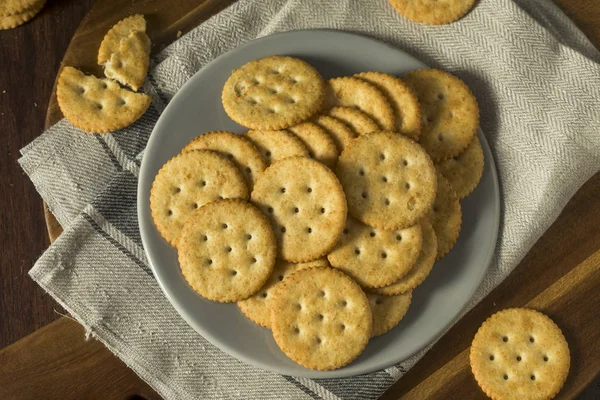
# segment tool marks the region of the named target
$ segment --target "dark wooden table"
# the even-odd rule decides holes
[[[27,276],[27,272],[39,256],[49,245],[41,202],[39,196],[18,165],[19,150],[42,132],[49,98],[61,59],[79,23],[94,0],[49,0],[45,8],[34,20],[19,28],[0,32],[0,138],[5,142],[0,151],[0,244],[0,349],[37,330],[35,334],[24,339],[4,352],[5,357],[19,358],[17,365],[23,366],[24,382],[36,383],[41,391],[51,388],[56,379],[76,382],[85,380],[89,371],[100,370],[103,364],[114,362],[111,355],[97,342],[85,344],[81,341],[82,330],[73,323],[62,319],[41,330],[38,329],[59,318],[60,307]],[[592,273],[588,263],[596,262],[598,246],[593,244],[600,236],[597,231],[600,221],[597,199],[600,195],[600,176],[596,175],[578,194],[555,225],[540,241],[522,264],[536,264],[546,260],[556,262],[555,270],[572,271],[571,279],[576,279],[577,273]],[[503,284],[506,290],[499,290],[475,309],[473,321],[481,321],[487,316],[492,301],[511,306],[529,304],[548,309],[560,317],[565,312],[557,303],[549,301],[547,292],[537,287],[528,298],[526,294],[509,291],[511,283],[525,279],[534,280],[522,267]],[[80,373],[61,376],[59,371],[45,377],[28,376],[26,366],[33,364],[39,355],[23,352],[23,348],[34,347],[45,341],[59,342],[58,334],[75,345],[55,348],[65,365],[76,364]],[[600,8],[591,0],[557,0],[571,15],[575,21],[598,45],[600,41]],[[460,364],[465,353],[462,349],[453,355],[441,354],[435,349],[404,378],[403,382],[422,382],[435,390],[435,375],[423,380],[423,373],[430,364],[446,365],[445,373],[452,372],[452,364]],[[154,398],[152,391],[140,392],[138,383],[133,380],[134,387],[116,394],[104,387],[83,397],[81,391],[63,392],[60,397],[70,399],[68,393],[78,393],[79,398],[126,398],[135,393]],[[574,216],[582,218],[581,232],[563,243],[574,251],[556,249],[554,244],[565,226],[570,227],[568,219]],[[599,380],[597,379],[580,398],[593,399],[600,398]],[[115,382],[122,377],[108,372],[94,378],[99,382]],[[444,346],[458,344],[458,337],[451,332],[444,339]],[[478,323],[461,322],[461,329],[470,335]],[[395,398],[404,392],[401,388],[388,394],[385,398]],[[551,276],[540,276],[538,282],[554,282]],[[457,384],[470,377],[462,377],[463,371],[456,375]],[[416,388],[412,393],[424,393]],[[552,285],[558,291],[560,286]]]

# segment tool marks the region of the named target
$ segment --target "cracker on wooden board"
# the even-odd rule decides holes
[[[322,115],[315,118],[313,122],[326,131],[334,141],[339,151],[342,152],[356,136],[352,129],[341,121],[332,116]]]
[[[220,302],[233,302],[248,298],[261,288],[272,273],[275,262],[277,250],[275,237],[267,218],[254,206],[242,200],[225,199],[212,202],[201,207],[188,218],[181,232],[177,245],[180,267],[184,277],[196,292],[208,299]]]
[[[479,124],[479,110],[477,101],[467,85],[457,77],[444,71],[433,69],[422,69],[409,72],[402,76],[402,80],[410,87],[417,97],[421,106],[423,118],[422,130],[419,142],[436,163],[459,155],[470,143],[477,132]]]
[[[308,149],[298,137],[286,130],[268,131],[270,130],[250,130],[243,135],[254,144],[268,165],[272,163],[286,158],[298,156],[308,156]]]
[[[436,259],[438,260],[445,256],[454,246],[458,238],[460,232],[462,221],[462,214],[460,202],[453,188],[447,179],[442,175],[438,173],[437,179],[438,183],[437,195],[432,207],[429,211],[428,218],[434,229],[437,240],[437,254]]]
[[[484,166],[484,154],[479,139],[476,135],[466,149],[459,155],[436,164],[438,171],[448,179],[460,199],[462,199],[469,195],[477,186],[483,174]]]
[[[403,16],[415,22],[420,23],[434,25],[448,24],[461,18],[473,8],[476,0],[389,0],[393,7]]]
[[[251,195],[251,200],[260,207],[270,220],[278,240],[280,256],[290,262],[305,262],[319,258],[327,254],[335,245],[342,233],[346,219],[347,209],[346,199],[340,183],[332,171],[319,162],[307,157],[291,157],[274,163],[263,172],[257,181]]]
[[[332,266],[341,270],[352,278],[361,286],[367,288],[376,288],[389,285],[406,275],[416,262],[421,250],[422,240],[421,224],[419,224],[400,230],[384,230],[371,227],[362,223],[348,216],[342,236],[334,249],[329,253],[327,257]]]
[[[46,2],[45,0],[38,0],[31,5],[20,12],[9,15],[1,15],[1,8],[4,3],[0,2],[0,30],[12,29],[21,25],[27,22],[40,12]]]
[[[0,17],[12,16],[24,13],[40,5],[41,2],[43,6],[43,1],[37,0],[2,0],[0,3]]]
[[[113,54],[119,52],[121,40],[128,38],[132,32],[146,32],[146,21],[143,15],[135,14],[121,20],[110,29],[104,37],[100,45],[97,60],[98,65],[103,65],[108,62]]]
[[[339,157],[336,171],[347,197],[349,212],[357,219],[368,225],[387,230],[404,228],[414,225],[427,214],[435,198],[437,185],[435,168],[429,156],[417,143],[395,132],[377,131],[357,137]]]
[[[192,213],[203,205],[216,200],[227,198],[233,198],[248,199],[248,190],[244,177],[231,161],[215,152],[208,150],[192,150],[175,156],[160,169],[155,178],[150,192],[150,203],[151,211],[154,222],[162,236],[172,245],[176,245],[179,235],[184,224]]]
[[[282,281],[290,274],[296,271],[304,268],[319,267],[328,267],[330,266],[326,258],[322,258],[310,262],[294,264],[281,259],[277,259],[273,272],[265,284],[255,294],[248,298],[237,302],[238,307],[245,316],[257,324],[267,328],[271,327],[270,320],[271,315],[270,308],[270,303],[274,292]]]
[[[415,264],[405,276],[390,285],[370,290],[375,293],[390,296],[410,292],[424,281],[431,271],[436,259],[437,253],[437,240],[432,226],[427,218],[423,218],[420,222],[422,233],[422,244],[420,253]]]
[[[395,126],[394,130],[414,140],[418,140],[421,132],[421,121],[422,119],[420,106],[416,97],[410,88],[400,79],[394,76],[380,72],[362,72],[355,76],[373,85],[385,95],[389,101],[393,109],[395,117]]]
[[[311,122],[305,122],[286,129],[298,137],[307,148],[309,156],[324,164],[331,169],[334,168],[339,156],[339,151],[334,141],[328,133],[321,127]]]
[[[372,85],[360,79],[353,77],[342,77],[340,78],[334,78],[329,80],[326,104],[328,107],[341,106],[356,108],[364,113],[378,124],[381,129],[394,130],[395,121],[394,112],[385,95]]]
[[[377,123],[370,118],[364,113],[358,109],[347,107],[337,106],[330,109],[328,113],[330,116],[334,117],[348,125],[354,132],[356,136],[362,135],[374,131],[379,130]]]
[[[127,38],[122,39],[119,45],[119,50],[111,55],[110,60],[104,64],[104,70],[105,74],[108,78],[116,80],[122,84],[131,87],[134,91],[138,91],[145,79],[149,68],[151,43],[149,38],[145,32],[136,31],[131,33]]]
[[[524,308],[510,308],[495,313],[482,324],[472,342],[470,352],[470,363],[473,374],[481,389],[492,399],[516,399],[520,400],[551,399],[559,393],[568,375],[570,366],[570,353],[568,344],[560,329],[549,317],[535,310]]]
[[[373,318],[373,328],[371,337],[379,336],[387,332],[396,326],[403,318],[406,314],[410,305],[412,297],[412,292],[406,292],[408,293],[389,296],[380,295],[375,293],[367,292],[366,294],[369,301]]]
[[[358,357],[366,346],[372,331],[372,315],[367,297],[358,285],[351,279],[338,270],[323,267],[302,269],[288,276],[277,289],[271,304],[271,326],[276,343],[287,356],[304,367],[319,370],[333,370],[348,364]]]
[[[264,170],[267,166],[267,164],[254,144],[244,136],[225,131],[213,131],[200,135],[191,141],[183,148],[182,152],[205,149],[216,151],[233,162],[244,175],[250,191],[251,191],[257,178]]]
[[[107,79],[100,79],[93,76],[86,75],[82,72],[72,67],[63,67],[59,78],[56,91],[59,106],[64,116],[75,126],[86,131],[96,133],[104,133],[124,128],[139,119],[149,107],[151,101],[149,96],[139,93],[134,93],[121,87],[116,83]]]
[[[235,70],[225,84],[222,93],[222,102],[226,112],[232,120],[250,129],[275,130],[286,128],[297,124],[308,119],[321,109],[325,96],[325,82],[315,68],[300,59],[284,56],[271,56],[251,61]]]

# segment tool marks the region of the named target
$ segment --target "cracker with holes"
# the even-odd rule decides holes
[[[470,362],[472,373],[483,392],[493,399],[517,399],[521,400],[540,399],[551,399],[559,393],[567,377],[570,366],[570,353],[567,341],[559,328],[549,317],[535,310],[523,308],[512,308],[497,312],[487,319],[478,330],[471,345],[470,354]]]
[[[122,88],[115,82],[86,75],[73,67],[64,67],[60,75],[57,86],[57,98],[59,106],[63,114],[71,124],[85,131],[96,133],[104,133],[123,128],[130,125],[141,117],[150,105],[150,97],[144,94],[134,93]]]
[[[339,151],[334,141],[328,133],[322,128],[311,122],[306,122],[286,129],[291,132],[299,138],[306,147],[308,151],[308,155],[332,169],[334,168],[339,156]]]
[[[285,130],[272,131],[266,130],[251,130],[245,133],[245,137],[253,143],[259,151],[268,165],[279,160],[291,157],[300,156],[308,156],[308,150],[301,140],[293,134]]]
[[[182,230],[177,244],[179,264],[183,275],[192,288],[203,297],[218,302],[235,302],[250,297],[262,287],[273,271],[277,250],[275,237],[267,219],[255,206],[241,200],[224,199],[209,203],[203,206],[189,217]]]
[[[367,225],[386,230],[402,229],[416,224],[430,210],[436,195],[437,185],[436,172],[430,157],[417,143],[395,132],[377,131],[357,137],[340,156],[336,169],[337,173],[346,195],[350,214]]]
[[[362,135],[374,131],[379,130],[377,123],[376,123],[364,113],[358,109],[347,107],[336,106],[330,109],[328,113],[331,116],[343,122],[352,129],[356,136]]]
[[[326,258],[322,258],[317,260],[304,263],[294,264],[281,259],[277,259],[273,272],[270,277],[257,293],[246,299],[238,302],[237,305],[245,316],[257,324],[270,329],[270,303],[274,292],[280,283],[290,274],[301,269],[315,267],[330,267]]]
[[[276,343],[286,355],[296,362],[305,367],[317,370],[333,370],[348,364],[358,357],[366,346],[372,331],[372,317],[368,299],[358,284],[338,270],[330,268],[306,268],[298,271],[288,276],[277,289],[271,304],[271,326]]]
[[[133,15],[122,20],[112,27],[105,36],[100,46],[98,56],[98,64],[104,66],[106,76],[132,88],[135,92],[141,87],[146,77],[149,66],[150,44],[150,40],[146,33],[146,22],[143,15]]]
[[[460,200],[469,195],[477,186],[483,174],[484,166],[484,154],[478,137],[476,135],[465,151],[457,156],[441,162],[436,165],[436,168],[448,179],[455,190]]]
[[[208,150],[194,150],[177,155],[170,160],[160,169],[153,182],[150,195],[150,205],[153,220],[160,234],[172,245],[176,245],[181,229],[191,214],[203,205],[216,200],[227,198],[233,198],[248,199],[248,189],[243,175],[231,161],[215,152]]]
[[[326,131],[334,141],[339,151],[343,151],[346,147],[356,136],[350,127],[341,121],[331,116],[321,115],[314,119],[314,123]]]
[[[461,206],[457,195],[449,181],[442,175],[438,173],[437,179],[438,183],[437,195],[428,215],[428,218],[434,229],[437,240],[437,252],[436,261],[445,256],[454,246],[458,238],[460,232],[462,221],[462,215]]]
[[[439,162],[456,156],[466,149],[476,134],[479,123],[479,110],[477,101],[466,84],[455,76],[444,71],[433,69],[423,69],[409,72],[401,77],[413,91],[420,102],[423,116],[423,123],[421,135],[419,141],[434,161]]]
[[[231,160],[244,175],[250,191],[251,191],[257,178],[267,166],[265,161],[256,147],[244,136],[224,131],[213,131],[201,135],[195,138],[183,148],[182,152],[206,149],[216,151]]]
[[[390,296],[386,296],[373,293],[367,293],[367,297],[369,301],[373,318],[373,328],[371,336],[373,337],[381,335],[387,332],[396,326],[403,319],[407,312],[411,302],[412,296],[412,292],[406,292],[408,293]]]
[[[46,0],[39,0],[31,1],[27,0],[21,3],[17,2],[12,2],[12,6],[10,1],[5,0],[0,3],[0,30],[12,29],[26,23],[39,13],[45,4]],[[9,10],[18,11],[8,15],[4,15],[9,12]],[[15,7],[25,7],[20,9]]]
[[[399,132],[408,137],[415,140],[419,139],[421,128],[421,111],[419,103],[412,91],[403,81],[396,77],[391,75],[379,72],[362,72],[355,76],[373,85],[385,95],[389,101],[393,109],[395,118],[395,126],[393,130]]]
[[[431,271],[437,256],[437,240],[432,226],[427,218],[423,218],[420,223],[422,234],[422,243],[420,253],[414,265],[405,276],[390,285],[375,289],[371,289],[372,292],[383,295],[391,296],[406,293],[411,291],[423,282],[427,277]]]
[[[384,230],[368,226],[348,216],[342,236],[336,246],[327,256],[332,266],[339,269],[351,277],[361,286],[367,288],[376,288],[389,285],[406,275],[416,262],[421,250],[422,240],[421,224],[419,224],[400,230]]]
[[[321,109],[325,96],[325,82],[315,68],[300,59],[284,56],[271,56],[251,61],[235,70],[225,84],[222,93],[222,102],[225,110],[231,119],[243,126],[251,129],[270,130],[276,130],[295,125],[310,118]]]
[[[370,118],[376,122],[381,129],[394,130],[395,119],[393,110],[388,100],[383,93],[372,85],[363,80],[353,77],[331,78],[329,82],[326,104],[331,107],[336,106],[343,106],[357,109],[363,112]]]
[[[476,0],[389,0],[391,4],[401,15],[415,22],[432,25],[448,24],[461,18],[474,6]]]
[[[347,209],[346,199],[342,187],[333,172],[319,162],[307,157],[293,157],[276,162],[266,169],[256,182],[250,199],[260,207],[270,220],[278,240],[280,256],[287,261],[296,262],[310,261],[326,255],[335,245],[342,233],[346,219]]]

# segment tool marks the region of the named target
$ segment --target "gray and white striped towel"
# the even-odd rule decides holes
[[[186,325],[164,297],[150,270],[142,248],[136,217],[136,184],[143,150],[149,134],[165,104],[191,76],[213,58],[249,40],[277,32],[311,28],[329,28],[357,32],[381,39],[409,52],[430,65],[454,72],[468,83],[481,103],[482,127],[494,151],[501,182],[503,205],[502,225],[492,268],[472,300],[471,308],[505,278],[558,215],[573,193],[600,168],[600,65],[600,55],[585,37],[549,0],[481,0],[472,12],[456,23],[442,26],[420,26],[399,16],[385,0],[341,0],[333,2],[314,0],[241,0],[187,34],[157,56],[144,90],[153,95],[153,106],[140,121],[123,130],[106,135],[83,134],[63,119],[23,150],[20,163],[65,230],[64,234],[48,249],[29,274],[95,336],[167,399],[251,399],[375,399],[418,361],[426,350],[397,365],[371,374],[345,379],[313,380],[282,376],[255,369],[216,349]]]

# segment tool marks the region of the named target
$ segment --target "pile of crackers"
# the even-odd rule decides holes
[[[0,0],[0,30],[3,30],[15,28],[29,21],[42,10],[47,0]]]
[[[242,135],[221,131],[200,134],[159,170],[152,187],[150,200],[153,219],[160,234],[177,249],[181,272],[193,289],[208,300],[237,303],[241,312],[254,322],[272,330],[276,342],[285,354],[308,369],[331,370],[349,364],[363,351],[370,338],[385,333],[398,324],[409,308],[412,291],[426,279],[436,262],[451,250],[459,235],[462,216],[459,200],[472,192],[482,176],[484,162],[482,149],[477,136],[479,113],[477,102],[467,85],[449,73],[433,69],[416,70],[399,77],[374,71],[325,81],[314,67],[294,57],[272,56],[252,61],[234,71],[223,87],[222,104],[231,119],[250,130]]]

